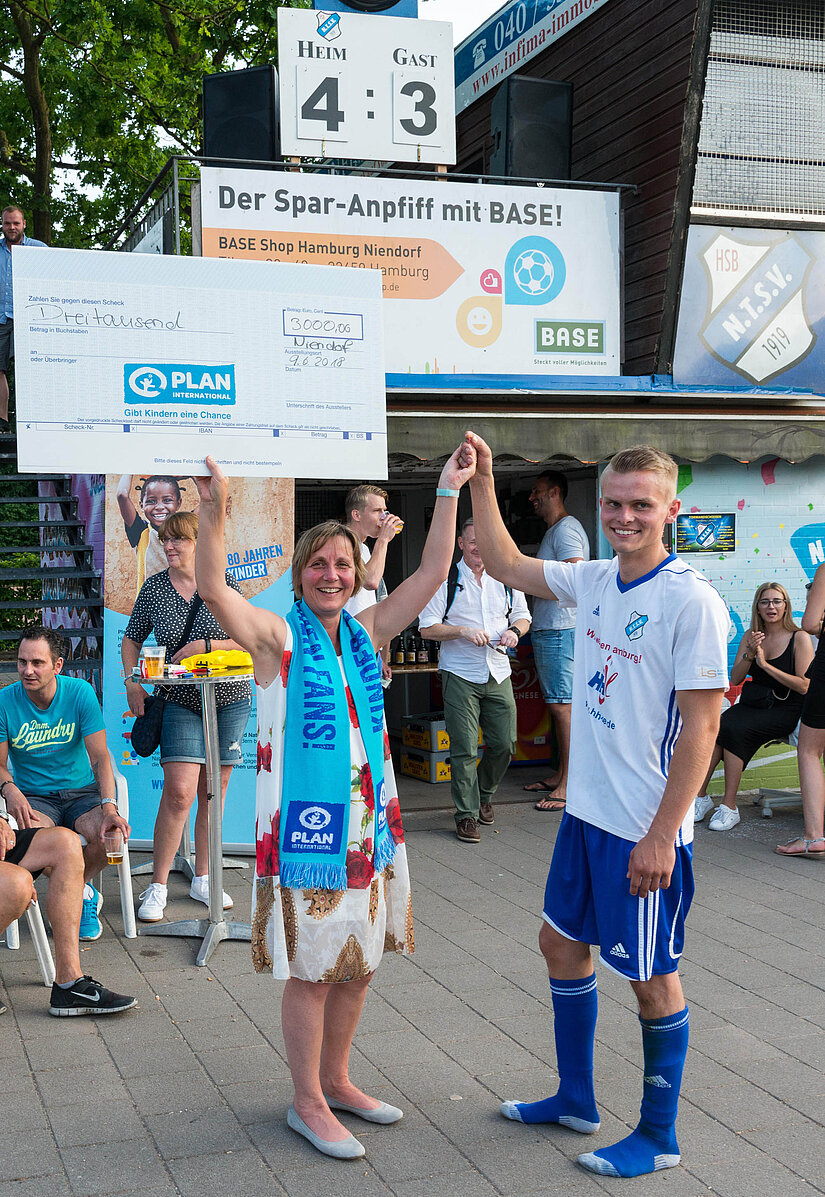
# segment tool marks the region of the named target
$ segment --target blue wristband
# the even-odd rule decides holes
[[[444,488],[436,488],[436,497],[458,498],[460,493],[459,490]]]

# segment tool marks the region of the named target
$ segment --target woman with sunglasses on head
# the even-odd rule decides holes
[[[825,855],[825,777],[822,760],[825,749],[825,636],[823,632],[823,616],[825,612],[825,566],[819,566],[809,590],[802,626],[805,631],[819,638],[815,656],[808,671],[810,682],[802,708],[798,747],[799,780],[803,806],[804,830],[802,835],[776,847],[775,851],[780,855],[822,859]]]
[[[771,741],[786,738],[796,729],[809,683],[806,673],[813,659],[813,648],[810,636],[793,622],[789,592],[778,582],[765,582],[757,589],[753,602],[750,628],[742,636],[730,674],[731,685],[744,684],[738,702],[722,713],[718,737],[705,782],[696,800],[695,822],[702,821],[715,804],[706,791],[719,761],[724,763],[725,787],[722,802],[709,820],[709,829],[727,832],[740,822],[736,798],[743,770],[759,748]]]

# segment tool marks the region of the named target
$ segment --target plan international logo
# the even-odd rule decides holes
[[[207,366],[192,364],[125,363],[124,368],[124,399],[126,403],[165,404],[191,403],[228,406],[236,404],[234,364]]]
[[[701,335],[704,345],[715,358],[753,383],[766,384],[806,357],[815,343],[816,337],[810,325],[805,303],[805,283],[814,260],[807,248],[791,233],[777,235],[766,232],[762,241],[745,241],[725,233],[717,235],[700,255],[708,281],[708,305]]]

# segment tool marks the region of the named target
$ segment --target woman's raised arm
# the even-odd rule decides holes
[[[193,477],[200,496],[199,521],[195,561],[197,592],[229,636],[252,654],[257,680],[266,687],[280,669],[287,626],[281,617],[251,605],[240,593],[226,585],[225,520],[228,480],[212,457],[205,459],[212,476]]]

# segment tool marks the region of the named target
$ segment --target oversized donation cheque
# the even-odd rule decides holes
[[[205,455],[212,454],[233,476],[340,477],[343,448],[351,477],[386,477],[386,418],[380,273],[375,270],[344,271],[323,266],[66,250],[26,248],[15,252],[14,282],[19,464],[25,472],[137,472],[151,466],[155,473],[202,473]]]

